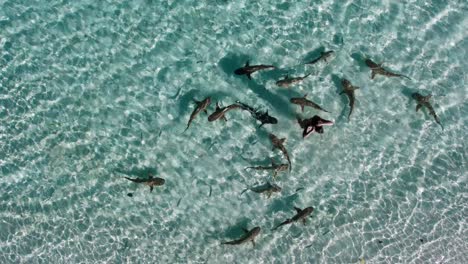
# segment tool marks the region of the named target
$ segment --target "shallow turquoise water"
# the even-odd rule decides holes
[[[362,257],[368,263],[468,263],[467,135],[468,108],[467,97],[468,3],[464,1],[272,1],[200,1],[190,4],[183,1],[35,1],[0,0],[0,263],[358,263]],[[212,96],[211,113],[217,100],[226,105],[237,100],[266,109],[280,120],[278,124],[259,128],[247,113],[229,112],[227,122],[208,123],[202,113],[186,133],[182,133],[193,107],[191,100]],[[240,197],[242,189],[271,180],[269,172],[244,170],[247,166],[268,164],[271,156],[278,162],[283,158],[278,151],[271,151],[268,132],[287,138],[286,146],[292,157],[293,171],[277,177],[276,183],[284,189],[270,198],[249,191]],[[337,122],[322,135],[313,135],[304,140],[294,118],[297,113],[307,117],[317,114]],[[370,71],[361,60],[367,56],[393,70],[410,76],[411,80],[380,77],[370,81]],[[426,112],[415,112],[416,102],[409,97],[415,91],[434,95],[431,101],[445,128],[441,129]],[[294,224],[273,232],[271,228],[295,213],[293,207],[313,206],[315,210],[307,225]],[[242,227],[262,227],[255,249],[249,244],[234,247],[221,246],[220,242],[242,236]],[[338,95],[342,76],[361,88],[356,93],[356,106],[349,122],[346,117],[349,110],[346,97]],[[255,73],[252,81],[232,73],[249,59],[254,64],[274,64],[280,69]],[[149,188],[129,182],[122,177],[145,177],[149,172],[166,179],[166,184],[150,193]],[[305,94],[332,113],[319,113],[311,108],[302,113],[288,99]],[[301,84],[288,89],[277,87],[274,82],[286,74],[300,76],[309,72],[314,73]],[[334,58],[328,63],[306,66],[300,64],[313,58],[323,49],[336,51]]]

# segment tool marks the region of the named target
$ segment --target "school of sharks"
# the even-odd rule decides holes
[[[259,127],[269,124],[273,125],[278,123],[277,118],[269,115],[268,111],[263,111],[250,106],[242,102],[238,101],[227,106],[220,106],[217,101],[214,112],[208,115],[208,109],[211,104],[211,97],[209,95],[201,101],[195,101],[195,108],[191,114],[184,132],[188,130],[197,117],[202,112],[207,113],[209,122],[213,122],[220,119],[227,121],[226,114],[233,110],[247,111],[256,120],[260,122]],[[271,166],[254,166],[248,167],[245,169],[262,170],[272,170],[274,180],[278,174],[292,169],[291,158],[285,146],[286,138],[281,138],[270,132],[269,137],[274,150],[278,149],[283,155],[287,162],[278,164],[273,160],[271,160]],[[335,121],[327,120],[317,115],[303,119],[297,114],[296,118],[298,125],[302,130],[302,136],[305,138],[315,133],[322,134],[325,126],[332,126]],[[305,226],[307,217],[312,216],[314,208],[310,206],[303,209],[294,206],[296,213],[291,217],[281,222],[271,230],[276,230],[282,226],[298,222],[302,222]],[[416,112],[422,108],[426,108],[430,115],[434,118],[436,123],[443,127],[433,107],[429,101],[432,95],[425,95],[415,92],[411,96],[416,102]],[[384,68],[382,63],[377,63],[366,57],[364,62],[371,70],[371,79],[373,79],[378,75],[389,77],[410,78],[407,76],[393,72]],[[349,106],[348,121],[349,121],[356,101],[355,92],[360,88],[355,86],[344,77],[341,81],[342,90],[339,94],[345,94],[349,102]],[[244,228],[245,235],[235,240],[223,242],[220,244],[231,245],[238,245],[250,242],[255,246],[255,239],[261,232],[261,227],[257,226],[250,229]],[[272,65],[250,65],[248,61],[245,66],[235,69],[234,74],[239,75],[245,75],[251,82],[253,73],[263,70],[271,70],[277,68]],[[262,194],[266,194],[268,198],[275,193],[281,192],[281,187],[274,183],[269,181],[261,185],[250,187],[242,191],[241,194],[247,191],[251,191]],[[291,98],[290,103],[300,106],[303,113],[305,106],[310,107],[320,111],[330,113],[318,104],[307,98],[307,94],[302,97]],[[157,186],[161,186],[165,184],[165,179],[150,175],[145,179],[124,178],[136,183],[143,184],[150,187],[150,193]],[[276,81],[276,85],[283,88],[288,88],[305,80],[311,73],[299,77],[295,77],[285,76],[283,79]],[[326,62],[332,58],[334,51],[321,52],[317,58],[304,64],[312,65],[322,62]]]

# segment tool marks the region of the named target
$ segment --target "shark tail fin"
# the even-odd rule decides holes
[[[402,75],[400,76],[408,79],[411,80],[411,78],[405,75]]]
[[[140,182],[136,179],[133,179],[128,177],[124,177],[124,178],[133,182]]]
[[[251,73],[247,74],[248,79],[251,80],[252,80],[251,74],[249,74]]]
[[[250,189],[247,185],[247,188],[243,190],[240,194],[240,196],[243,196],[241,195]]]

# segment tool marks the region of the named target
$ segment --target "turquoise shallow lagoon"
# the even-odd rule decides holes
[[[460,0],[436,1],[419,0],[229,1],[153,1],[149,0],[67,1],[0,0],[0,263],[363,263],[468,263],[468,235],[467,138],[468,2]],[[217,100],[226,106],[237,100],[267,110],[279,120],[278,124],[260,127],[246,112],[235,111],[227,114],[228,121],[208,122],[203,112],[195,119],[190,129],[183,133],[195,100],[207,97],[212,97],[211,113]],[[240,193],[247,187],[273,180],[270,171],[245,170],[248,166],[269,164],[271,158],[284,162],[280,151],[273,151],[267,134],[272,132],[287,139],[285,145],[291,154],[292,172],[280,174],[275,181],[283,190],[270,198],[253,192]],[[336,122],[321,135],[315,134],[303,140],[295,118],[297,114],[307,118],[316,114]],[[369,68],[362,61],[366,56],[383,63],[387,69],[410,76],[411,80],[378,76],[371,81]],[[315,210],[305,226],[299,222],[271,232],[277,224],[294,215],[294,207],[314,206]],[[412,92],[433,95],[431,102],[444,127],[438,126],[426,110],[416,112]],[[279,69],[255,73],[252,80],[232,74],[235,69],[244,65],[248,59],[253,64],[273,64]],[[262,227],[255,245],[226,246],[219,243],[243,236],[242,228]],[[340,78],[347,78],[357,87],[355,109],[348,122],[348,100],[341,92]],[[150,193],[148,187],[128,182],[123,177],[146,178],[149,172],[165,179],[167,183]],[[332,113],[324,113],[310,108],[301,113],[288,99],[305,95]],[[274,83],[285,75],[300,76],[312,72],[301,84],[284,89]],[[324,50],[335,50],[334,57],[328,62],[303,65]]]

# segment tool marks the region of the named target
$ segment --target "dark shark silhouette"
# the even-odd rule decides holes
[[[207,107],[210,105],[211,101],[211,97],[206,97],[202,102],[194,100],[197,106],[196,107],[190,116],[186,129],[183,131],[185,131],[189,128],[191,123],[200,112],[203,111],[207,114]]]
[[[275,160],[271,160],[271,166],[259,166],[247,167],[246,169],[265,170],[272,170],[274,171],[274,175],[272,176],[276,177],[279,171],[280,172],[285,171],[288,169],[289,165],[287,164],[277,164],[273,161]]]
[[[251,81],[251,74],[260,70],[271,69],[275,69],[276,67],[272,65],[254,65],[250,66],[249,63],[249,61],[247,61],[244,67],[239,68],[234,71],[235,74],[238,75],[247,75],[247,76]]]
[[[273,146],[273,151],[276,147],[277,148],[281,151],[288,161],[289,165],[289,170],[290,172],[292,168],[290,158],[288,152],[284,146],[284,141],[285,143],[286,138],[279,138],[273,134],[270,133],[269,136]]]
[[[240,238],[236,240],[226,242],[222,242],[221,244],[232,245],[238,245],[251,241],[254,247],[255,247],[255,243],[254,239],[258,236],[261,230],[261,228],[257,226],[250,230],[244,229],[245,235]]]
[[[307,106],[329,113],[329,112],[325,110],[317,104],[307,99],[307,95],[306,93],[303,97],[291,98],[290,101],[292,104],[296,104],[300,106],[302,111],[304,111],[304,107]]]
[[[319,57],[309,62],[305,63],[306,64],[314,64],[318,62],[323,60],[324,61],[326,62],[329,57],[331,57],[334,52],[335,51],[329,50],[331,51],[321,52],[321,53]]]
[[[226,107],[221,107],[220,108],[218,103],[216,103],[216,107],[215,112],[214,112],[208,117],[208,121],[211,122],[216,121],[214,120],[222,119],[226,121],[227,121],[225,114],[229,111],[235,109],[240,108],[240,106],[236,104],[233,104]]]
[[[409,77],[401,74],[397,74],[384,69],[382,66],[383,63],[378,64],[374,62],[370,59],[366,59],[365,61],[366,65],[370,68],[372,72],[371,75],[371,79],[375,79],[373,78],[377,75],[381,75],[391,77],[402,77],[410,79]]]
[[[247,188],[241,192],[241,195],[245,192],[249,190],[253,191],[254,192],[262,194],[262,193],[266,193],[268,198],[270,198],[273,192],[274,193],[279,192],[283,189],[277,185],[273,183],[268,182],[265,184]]]
[[[127,177],[123,177],[126,179],[136,183],[140,183],[146,185],[150,187],[150,192],[152,192],[155,185],[156,186],[160,186],[165,184],[165,180],[163,178],[153,177],[154,176],[150,174],[148,178],[146,179],[137,179],[139,178],[134,179]]]
[[[274,117],[273,117],[268,114],[268,111],[263,112],[255,109],[246,104],[242,103],[239,101],[235,102],[241,107],[241,109],[245,110],[251,113],[252,117],[261,122],[260,126],[259,127],[263,126],[265,124],[277,124],[278,122],[278,120]]]
[[[428,110],[430,115],[433,116],[436,122],[437,123],[444,129],[435,111],[429,101],[429,99],[433,96],[431,95],[424,96],[416,92],[412,94],[412,97],[417,101],[416,112],[423,107],[426,107]]]
[[[293,218],[288,219],[280,224],[271,230],[275,230],[280,227],[285,225],[293,223],[293,222],[302,221],[305,226],[306,221],[306,217],[307,217],[312,214],[312,213],[314,209],[313,207],[308,207],[304,209],[299,209],[301,208],[294,207],[297,212],[296,215],[293,216]]]
[[[350,115],[352,114],[354,106],[355,100],[355,99],[354,91],[360,87],[356,87],[351,84],[351,82],[346,79],[342,79],[342,81],[343,91],[339,93],[341,94],[345,93],[349,99],[350,112],[349,112],[348,116],[348,120],[350,119]]]
[[[308,74],[302,77],[289,77],[287,74],[284,79],[278,80],[276,83],[278,86],[286,88],[293,84],[295,84],[302,81],[310,75],[312,74],[310,73],[308,73]]]

